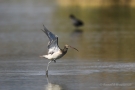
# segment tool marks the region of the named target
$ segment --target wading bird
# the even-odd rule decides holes
[[[65,45],[63,49],[60,49],[59,45],[58,47],[58,36],[49,31],[43,24],[44,29],[42,31],[47,35],[49,39],[48,46],[48,55],[43,55],[39,57],[41,57],[46,58],[50,60],[48,63],[46,72],[47,78],[48,76],[48,71],[49,65],[52,61],[56,62],[56,60],[64,56],[67,52],[68,48],[72,48],[78,51],[76,48],[72,47],[69,45]]]
[[[85,24],[80,20],[78,19],[73,15],[72,14],[68,17],[70,17],[72,21],[74,26],[77,27],[83,26]]]

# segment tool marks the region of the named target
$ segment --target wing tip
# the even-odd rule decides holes
[[[48,30],[47,29],[43,23],[44,30]]]
[[[44,29],[40,29],[45,33],[46,33],[47,29],[43,23],[43,25]]]
[[[44,27],[45,27],[44,23],[43,26]]]

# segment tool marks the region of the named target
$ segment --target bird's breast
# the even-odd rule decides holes
[[[60,51],[58,51],[52,54],[48,54],[47,57],[49,59],[50,59],[54,60],[55,58],[55,60],[61,58],[64,54]]]

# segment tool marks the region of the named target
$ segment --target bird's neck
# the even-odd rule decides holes
[[[62,50],[63,53],[66,54],[68,49],[69,48],[64,47]]]

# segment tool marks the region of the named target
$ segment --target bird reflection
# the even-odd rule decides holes
[[[48,83],[49,84],[45,85],[45,90],[63,90],[61,86],[57,84],[53,84],[49,82],[49,78],[47,76],[46,78]]]
[[[77,29],[73,30],[74,31],[70,34],[73,36],[81,36],[83,32],[83,30],[81,29]]]
[[[50,83],[49,83],[45,86],[45,90],[62,90],[62,89],[59,85]]]

